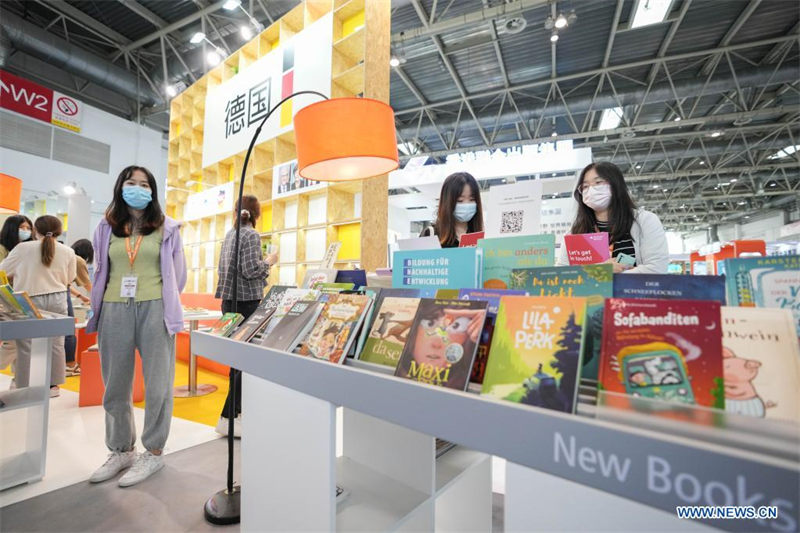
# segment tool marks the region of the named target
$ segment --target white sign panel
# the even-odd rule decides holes
[[[52,124],[77,132],[81,132],[81,123],[83,106],[81,102],[57,91],[53,91]]]
[[[203,168],[247,149],[259,123],[284,97],[298,91],[313,90],[329,96],[331,85],[331,69],[333,25],[333,15],[329,13],[300,32],[223,84],[209,89],[206,96],[203,149]],[[265,141],[292,130],[292,116],[306,105],[322,100],[315,95],[301,95],[290,100],[267,121],[259,137],[259,141]]]
[[[505,236],[538,234],[540,229],[542,182],[538,180],[527,180],[513,184],[491,187],[488,194],[488,201],[485,209],[487,218],[485,226],[486,237],[501,237]]]
[[[234,182],[230,182],[207,189],[203,191],[188,195],[184,209],[183,220],[192,220],[213,215],[232,212],[234,203]]]

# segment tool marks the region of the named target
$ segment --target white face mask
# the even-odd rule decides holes
[[[607,209],[610,204],[612,196],[611,189],[609,184],[598,184],[590,187],[582,193],[582,199],[584,204],[595,211],[601,211]]]

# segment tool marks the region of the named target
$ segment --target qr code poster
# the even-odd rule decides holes
[[[488,200],[485,204],[485,212],[486,224],[485,230],[487,238],[519,235],[540,234],[542,183],[538,180],[528,180],[512,184],[491,187],[488,194]]]

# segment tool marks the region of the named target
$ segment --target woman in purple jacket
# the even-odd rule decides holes
[[[97,261],[91,296],[92,316],[87,325],[87,332],[97,331],[105,391],[103,403],[106,414],[106,444],[111,452],[106,462],[91,476],[90,481],[99,482],[111,479],[124,469],[132,467],[118,482],[121,487],[131,486],[145,479],[163,467],[163,451],[169,432],[173,408],[172,391],[174,376],[174,335],[183,329],[182,311],[179,296],[186,282],[186,267],[178,223],[163,214],[157,198],[157,185],[152,173],[144,167],[130,166],[121,171],[114,187],[113,199],[95,232],[93,243]],[[132,394],[135,354],[137,348],[142,360],[146,394],[145,419],[141,440],[146,452],[137,456],[135,449],[136,433],[133,416]]]

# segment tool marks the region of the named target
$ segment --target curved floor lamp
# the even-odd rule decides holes
[[[248,162],[263,126],[272,114],[285,102],[297,96],[306,94],[319,96],[324,100],[299,110],[294,118],[298,171],[301,177],[316,181],[349,181],[374,177],[390,172],[398,167],[398,157],[393,110],[389,105],[376,100],[364,98],[344,98],[330,99],[319,92],[307,90],[293,93],[282,100],[268,112],[259,124],[251,140],[244,160],[236,206],[241,204]],[[241,487],[233,484],[234,442],[233,430],[236,408],[235,403],[238,373],[232,371],[230,375],[230,398],[228,416],[228,459],[226,488],[216,493],[204,504],[204,516],[209,523],[221,525],[238,523],[240,519],[240,507]],[[233,312],[237,312],[237,302],[239,263],[240,225],[236,225],[235,235],[233,291]]]

